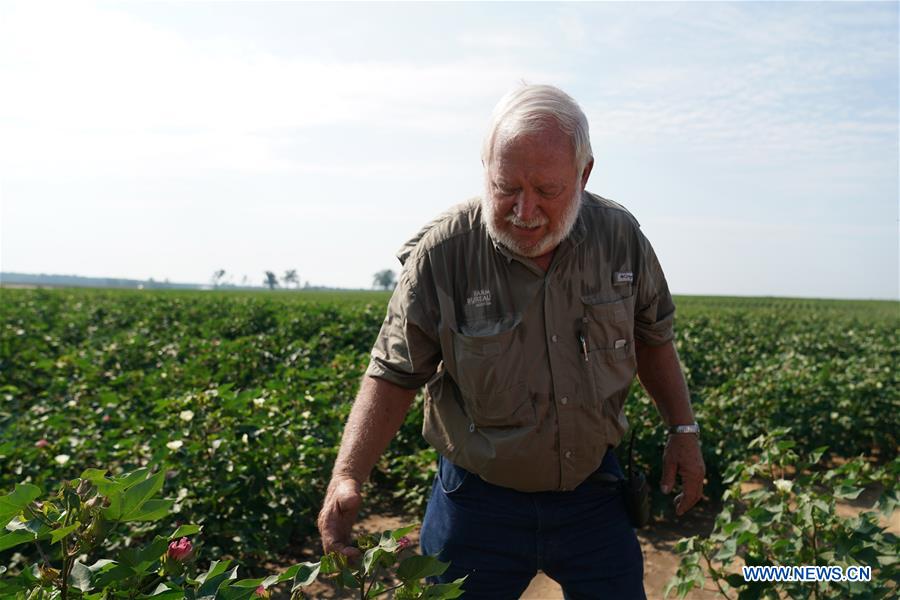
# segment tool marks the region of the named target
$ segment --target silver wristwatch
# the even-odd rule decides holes
[[[686,425],[674,425],[669,427],[668,432],[670,434],[684,434],[689,433],[699,435],[700,429],[698,424],[696,422]]]

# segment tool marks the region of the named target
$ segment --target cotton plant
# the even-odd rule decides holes
[[[293,600],[304,598],[304,590],[318,579],[328,581],[362,599],[374,598],[392,593],[396,599],[451,599],[460,596],[463,579],[448,584],[428,585],[421,579],[442,574],[449,565],[429,556],[416,555],[407,536],[412,527],[359,537],[357,544],[364,553],[360,564],[351,564],[343,554],[327,553],[320,561],[295,564],[280,573],[258,578],[238,579],[239,566],[228,560],[211,561],[205,569],[201,568],[202,527],[194,524],[179,525],[168,535],[155,537],[114,551],[114,532],[127,528],[133,539],[141,539],[139,527],[168,517],[176,500],[157,497],[164,483],[164,473],[144,468],[115,477],[108,477],[104,471],[88,468],[79,478],[64,482],[56,493],[41,501],[42,490],[33,484],[17,484],[10,493],[0,498],[0,551],[34,543],[40,560],[13,570],[0,565],[0,597],[21,600],[104,600],[108,598],[170,600],[246,600],[269,597],[272,589],[287,587]]]

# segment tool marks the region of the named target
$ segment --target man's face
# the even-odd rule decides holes
[[[497,241],[519,255],[535,258],[548,254],[568,235],[577,218],[581,202],[581,195],[592,166],[592,160],[581,173],[577,167],[571,139],[553,123],[549,123],[539,131],[522,135],[512,139],[497,139],[490,166],[486,171],[486,188],[482,205],[488,230]]]

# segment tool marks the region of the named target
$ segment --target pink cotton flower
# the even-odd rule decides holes
[[[407,536],[403,536],[397,540],[399,545],[398,550],[399,552],[411,546],[412,542]]]
[[[270,595],[263,585],[259,585],[254,592],[255,596],[262,598],[269,598]]]
[[[190,556],[193,550],[192,544],[188,538],[184,537],[179,540],[171,542],[168,547],[167,553],[170,558],[177,561],[184,561]]]
[[[104,415],[103,415],[102,419],[101,419],[103,423],[108,423],[110,420],[110,415],[106,414]]]
[[[42,438],[35,443],[35,447],[40,448],[44,448],[48,446],[49,446],[49,444],[48,440]]]

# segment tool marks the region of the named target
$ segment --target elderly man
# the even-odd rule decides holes
[[[442,581],[466,575],[465,598],[518,598],[539,568],[560,583],[567,598],[644,598],[642,554],[618,489],[601,483],[597,474],[623,475],[611,449],[621,441],[627,425],[622,408],[636,372],[670,429],[664,453],[663,491],[668,494],[680,474],[684,490],[675,499],[676,513],[683,514],[701,497],[704,468],[689,396],[672,341],[674,306],[658,260],[634,217],[619,204],[584,191],[593,166],[587,119],[573,99],[552,86],[526,85],[506,95],[495,109],[482,154],[485,176],[484,197],[458,205],[428,225],[400,251],[403,269],[346,428],[319,520],[324,548],[357,555],[348,538],[361,503],[361,485],[402,422],[417,389],[426,384],[423,435],[441,456],[422,530],[422,549],[452,563]]]

